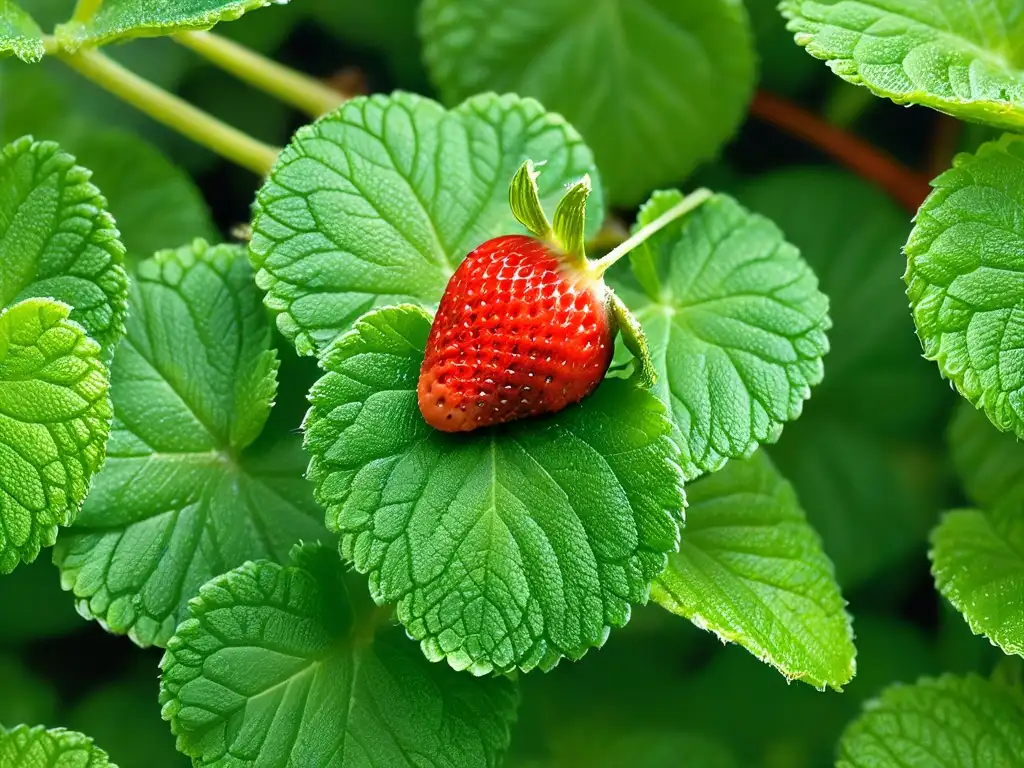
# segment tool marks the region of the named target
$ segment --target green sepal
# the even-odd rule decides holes
[[[581,261],[585,261],[585,224],[586,204],[592,187],[589,175],[584,175],[578,182],[571,186],[559,202],[554,213],[553,222],[554,236],[561,250]]]
[[[540,199],[538,186],[536,181],[539,175],[532,160],[527,159],[520,167],[511,181],[509,195],[510,207],[517,220],[532,233],[543,240],[550,238],[552,232],[551,225],[543,209]]]
[[[656,369],[649,350],[647,339],[641,324],[621,299],[612,290],[608,289],[608,303],[626,348],[634,355],[634,371],[630,378],[635,381],[641,386],[647,388],[653,387],[657,379]]]

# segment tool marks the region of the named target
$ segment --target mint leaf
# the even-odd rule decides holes
[[[303,356],[319,352],[360,315],[374,307],[407,302],[435,306],[456,266],[471,250],[490,237],[526,230],[515,220],[509,206],[509,180],[526,159],[546,163],[538,181],[542,200],[552,212],[566,185],[589,173],[594,186],[588,202],[588,234],[597,233],[603,217],[601,188],[591,154],[573,128],[532,99],[483,93],[448,111],[427,98],[403,92],[350,100],[337,111],[298,132],[256,197],[251,255],[260,287],[267,291],[266,304],[277,314],[278,327]]]
[[[260,436],[276,391],[277,354],[270,346],[270,327],[242,247],[194,245],[160,253],[139,265],[133,285],[128,330],[111,366],[115,421],[106,463],[74,528],[62,536],[53,558],[61,569],[64,588],[74,591],[81,614],[102,620],[109,631],[127,634],[141,646],[164,644],[184,616],[188,599],[210,578],[254,557],[282,560],[298,538],[322,536],[321,512],[312,499],[312,486],[301,477],[306,464],[296,432]]]
[[[827,686],[839,690],[854,677],[855,667],[851,622],[829,561],[814,530],[808,524],[791,485],[783,479],[762,451],[749,459],[730,461],[722,470],[689,486],[687,519],[679,552],[669,556],[669,565],[655,583],[651,595],[660,605],[728,641],[738,643],[791,679],[798,679],[822,689]]]
[[[0,57],[4,54],[12,54],[28,63],[38,62],[45,54],[42,31],[32,17],[11,0],[0,0]]]
[[[1013,768],[1021,765],[1021,756],[1024,752],[1024,709],[1012,695],[978,676],[959,677],[947,675],[935,679],[925,678],[912,685],[895,684],[883,692],[880,698],[868,703],[863,714],[846,729],[839,745],[837,768],[874,768],[881,765],[924,765],[948,768],[1003,766]]]
[[[378,604],[397,603],[398,617],[432,660],[446,658],[453,667],[483,674],[492,670],[551,668],[562,655],[575,659],[606,640],[608,629],[628,622],[631,602],[646,600],[650,582],[665,566],[667,552],[675,549],[684,501],[675,448],[663,407],[649,392],[621,379],[607,379],[592,396],[550,418],[456,437],[429,428],[417,407],[416,385],[430,323],[429,314],[413,306],[371,312],[331,346],[320,361],[327,373],[312,389],[305,444],[312,457],[308,476],[316,482],[318,499],[328,510],[328,527],[342,534],[341,551],[361,573],[369,573],[371,593]]]
[[[1019,503],[1011,503],[986,512],[974,510],[957,510],[947,513],[931,537],[932,548],[930,555],[937,589],[962,613],[974,634],[984,635],[1007,654],[1024,655],[1024,604],[1019,597],[1024,591],[1024,521]]]
[[[953,168],[932,181],[934,189],[918,211],[916,223],[905,249],[908,260],[906,279],[913,314],[926,357],[937,362],[944,376],[952,380],[959,392],[987,415],[998,428],[1024,437],[1024,362],[1021,340],[1024,334],[1021,312],[1024,307],[1024,268],[1020,256],[1024,249],[1024,222],[1018,214],[1024,202],[1024,139],[1008,135],[1000,141],[983,144],[975,154],[957,155]]]
[[[386,616],[364,600],[365,582],[347,577],[337,554],[318,546],[296,547],[291,566],[263,562],[247,563],[205,585],[189,606],[190,618],[179,627],[162,661],[161,699],[164,717],[178,736],[178,748],[194,758],[196,765],[343,768],[349,766],[497,766],[508,745],[518,697],[509,679],[474,679],[426,661],[400,630],[386,627]]]
[[[721,467],[727,459],[749,456],[759,444],[777,441],[785,422],[798,418],[812,386],[822,381],[822,356],[828,351],[828,299],[817,289],[817,278],[772,222],[746,210],[728,196],[716,195],[676,225],[665,229],[631,255],[642,293],[621,280],[610,280],[643,325],[658,374],[654,391],[671,408],[683,452],[683,469],[688,480]],[[636,228],[646,224],[683,197],[680,192],[660,192],[641,209]]]
[[[811,55],[826,61],[833,72],[849,82],[868,87],[872,92],[900,104],[916,103],[965,119],[1008,128],[1024,127],[1024,60],[1019,43],[1024,34],[1024,18],[1014,0],[979,4],[973,0],[947,0],[939,7],[927,0],[783,0],[779,8],[790,21],[789,28]]]
[[[937,426],[947,419],[950,388],[935,375],[934,366],[921,357],[921,349],[908,308],[904,282],[893,278],[907,237],[907,214],[880,190],[847,172],[819,167],[793,167],[743,182],[736,195],[745,206],[771,219],[798,248],[820,281],[820,290],[828,296],[831,320],[826,374],[798,421],[788,426],[779,443],[770,449],[771,457],[785,477],[794,484],[803,508],[833,561],[840,584],[849,589],[919,550],[945,501]]]
[[[124,251],[112,218],[105,212],[106,201],[89,180],[90,172],[80,167],[53,142],[36,142],[25,136],[2,149],[0,159],[0,307],[31,297],[48,297],[71,305],[71,319],[84,327],[85,331],[105,348],[111,351],[122,334],[126,309],[127,277],[122,265]]]
[[[981,508],[990,509],[1010,501],[1024,501],[1024,446],[1015,434],[998,431],[985,416],[968,403],[962,401],[950,425],[948,439],[952,461],[970,499]]]
[[[94,745],[92,739],[80,733],[59,728],[47,730],[42,726],[30,728],[24,724],[5,732],[0,729],[0,764],[6,768],[117,768],[104,751]]]
[[[0,574],[10,573],[20,561],[32,562],[42,547],[54,544],[58,526],[70,525],[89,489],[92,474],[102,466],[111,417],[107,372],[100,359],[100,349],[69,316],[70,307],[48,299],[28,299],[0,312],[0,464],[5,468],[0,477]]]
[[[270,5],[266,0],[169,0],[155,4],[144,0],[104,0],[100,3],[89,0],[78,0],[74,15],[69,22],[57,26],[55,33],[61,46],[73,51],[82,46],[95,46],[132,38],[174,34],[180,31],[209,29],[221,21],[231,21],[239,18],[248,11]]]
[[[699,3],[615,0],[597,7],[591,0],[521,0],[514,5],[500,0],[427,0],[420,9],[425,61],[446,102],[453,104],[480,91],[513,92],[533,97],[570,120],[593,148],[613,203],[634,206],[654,187],[680,181],[702,161],[712,158],[742,122],[755,80],[752,34],[742,4],[731,0],[704,0]]]

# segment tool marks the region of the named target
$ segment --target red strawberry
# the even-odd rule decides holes
[[[517,171],[510,188],[510,202],[514,215],[533,235],[508,235],[488,240],[469,254],[450,279],[431,327],[418,384],[418,406],[427,423],[441,431],[458,432],[558,411],[592,393],[607,372],[613,355],[615,332],[622,331],[624,344],[635,356],[635,379],[643,386],[653,385],[655,374],[641,326],[618,297],[603,283],[602,274],[615,262],[654,233],[710,196],[705,190],[694,194],[646,226],[599,261],[589,262],[584,251],[584,215],[590,188],[589,176],[570,188],[559,203],[550,224],[540,203],[534,167],[529,160]]]
[[[463,431],[560,410],[590,394],[604,377],[612,358],[615,325],[607,305],[607,290],[602,280],[573,268],[557,250],[532,236],[510,235],[489,240],[472,251],[451,277],[431,328],[418,385],[418,405],[427,423],[442,431]]]

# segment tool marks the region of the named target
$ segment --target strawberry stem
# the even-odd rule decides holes
[[[545,240],[549,239],[552,233],[551,226],[544,211],[540,200],[538,187],[536,181],[539,175],[532,161],[528,159],[522,164],[510,183],[509,192],[509,201],[511,209],[516,219],[528,230],[540,239]]]
[[[586,203],[591,191],[591,182],[589,174],[585,174],[580,181],[570,187],[558,204],[554,213],[552,226],[555,239],[561,250],[573,258],[577,266],[586,266],[585,243],[585,223]]]
[[[587,271],[594,279],[602,277],[605,272],[622,258],[662,229],[679,218],[694,210],[714,195],[711,191],[705,188],[701,188],[688,195],[681,201],[656,219],[640,229],[600,259],[593,262],[589,265]]]

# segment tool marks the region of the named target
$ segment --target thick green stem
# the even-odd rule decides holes
[[[264,91],[314,117],[318,117],[334,110],[348,97],[311,77],[280,64],[228,39],[209,32],[186,32],[172,36],[175,41],[191,49],[217,66],[227,71],[256,88]]]
[[[701,188],[688,195],[684,199],[653,221],[643,227],[600,259],[591,263],[587,269],[593,278],[599,278],[612,266],[622,258],[666,226],[695,209],[712,196],[711,190]]]
[[[275,162],[279,151],[224,123],[176,96],[139,77],[97,50],[83,49],[75,53],[64,51],[51,39],[46,39],[47,52],[54,56],[82,75],[151,117],[229,160],[262,176],[267,175]]]

